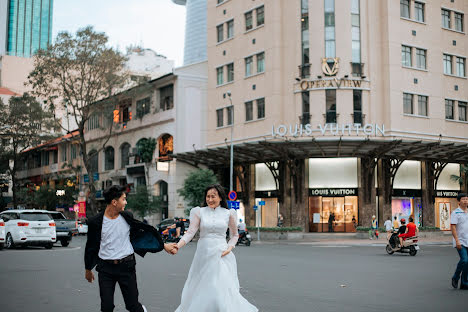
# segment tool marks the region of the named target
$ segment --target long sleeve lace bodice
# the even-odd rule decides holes
[[[181,238],[186,244],[191,241],[198,230],[200,230],[200,238],[219,237],[225,237],[227,228],[229,228],[230,234],[230,240],[228,241],[228,245],[234,248],[239,237],[237,229],[237,212],[233,209],[230,210],[220,207],[214,209],[209,207],[194,207],[190,213],[190,225],[185,235]]]

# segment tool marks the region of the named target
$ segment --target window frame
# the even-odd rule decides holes
[[[256,65],[257,73],[261,73],[265,72],[265,52],[261,52],[256,54],[256,59],[257,67]],[[261,69],[260,67],[261,64]]]
[[[451,29],[451,11],[443,8],[441,9],[442,23],[442,27],[444,28]],[[448,14],[445,14],[446,13]]]
[[[461,32],[464,32],[464,14],[460,12],[454,12],[454,26],[455,26],[454,30]],[[457,18],[458,17],[460,18]],[[459,22],[461,23],[458,23]]]
[[[216,26],[217,39],[217,43],[219,43],[223,41],[224,41],[224,24],[220,24]]]
[[[411,93],[403,92],[403,113],[409,115],[414,115],[414,95]],[[409,111],[408,109],[409,107]]]
[[[468,103],[463,101],[458,101],[458,120],[466,122],[468,117],[467,115]],[[463,106],[463,111],[465,112],[462,112],[462,108]]]
[[[266,114],[265,102],[265,98],[263,97],[264,98],[259,98],[256,100],[257,110],[257,119],[261,119],[265,118]]]
[[[224,125],[224,111],[223,113],[224,108],[221,108],[216,110],[217,122],[217,128],[223,127]]]
[[[455,56],[455,58],[456,76],[464,78],[466,77],[466,58],[457,56]],[[461,66],[462,66],[462,70],[460,71]]]
[[[227,31],[226,36],[226,40],[234,37],[234,19],[232,19],[228,21],[227,20],[226,25]]]
[[[258,27],[265,24],[265,12],[264,5],[261,5],[255,9],[256,17],[256,23],[257,27]]]
[[[454,120],[454,107],[455,101],[450,99],[445,99],[445,119],[448,120]],[[451,109],[451,119],[448,115],[448,107],[452,108]]]
[[[401,47],[401,58],[402,66],[407,67],[412,67],[413,62],[412,61],[412,50],[413,48],[411,46],[403,45]],[[408,63],[408,59],[409,61],[409,65],[406,63]],[[408,51],[409,48],[409,53]],[[409,55],[409,58],[408,57]]]
[[[405,18],[411,19],[411,11],[410,4],[410,0],[400,0],[400,17]],[[407,15],[408,16],[404,16],[403,13],[404,11],[403,10],[404,8],[408,10],[404,12],[407,13]]]
[[[227,83],[235,81],[234,80],[234,64],[233,62],[226,65],[227,77]]]
[[[248,31],[253,29],[253,10],[249,11],[244,13],[245,21],[245,31]]]
[[[246,122],[254,120],[253,119],[253,101],[248,101],[244,103],[245,107],[245,120]]]
[[[234,106],[232,105],[228,106],[226,108],[227,121],[226,126],[233,126],[234,122]]]
[[[420,22],[424,23],[425,21],[425,3],[417,1],[415,1],[414,4],[414,20]],[[419,12],[421,12],[421,19],[418,17],[420,17],[418,13]],[[420,5],[420,8],[417,7],[417,5]]]
[[[419,48],[415,48],[416,50],[416,66],[418,69],[422,69],[426,70],[427,68],[427,50],[425,49]],[[422,58],[424,61],[422,66],[421,66],[420,62]],[[423,52],[423,54],[420,54],[420,52]]]
[[[253,55],[249,56],[244,58],[245,62],[245,77],[249,77],[253,75]]]
[[[418,107],[418,116],[423,116],[427,117],[428,115],[428,96],[424,95],[417,95]],[[421,108],[422,108],[421,104],[424,104],[423,108],[424,112],[421,112]]]
[[[223,67],[225,66],[220,66],[216,68],[217,84],[217,86],[223,85],[224,83],[224,71]]]
[[[449,75],[453,75],[453,64],[452,55],[444,53],[443,56],[443,62],[444,70],[444,74]],[[448,72],[447,73],[447,68],[450,71]]]

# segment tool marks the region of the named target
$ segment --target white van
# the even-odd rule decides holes
[[[51,249],[56,241],[56,225],[54,220],[50,216],[48,210],[39,210],[31,209],[25,210],[8,210],[0,213],[0,218],[4,220],[5,226],[5,248],[12,248],[16,246],[29,246],[31,245],[42,246],[48,249]]]

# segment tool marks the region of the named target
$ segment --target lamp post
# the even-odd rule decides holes
[[[227,93],[231,106],[231,131],[230,153],[230,187],[229,191],[232,191],[233,189],[233,143],[233,138],[234,118],[234,108],[232,102],[231,93],[229,90]]]

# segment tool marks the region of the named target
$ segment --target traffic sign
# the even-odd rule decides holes
[[[264,206],[265,205],[265,201],[259,201],[259,203],[257,203],[261,206]]]
[[[254,211],[257,211],[258,207],[257,205],[254,205],[253,208]]]
[[[240,202],[238,201],[228,201],[228,205],[230,209],[239,209],[240,207]]]
[[[235,201],[237,198],[237,193],[235,191],[231,191],[228,193],[228,197],[231,201]]]

